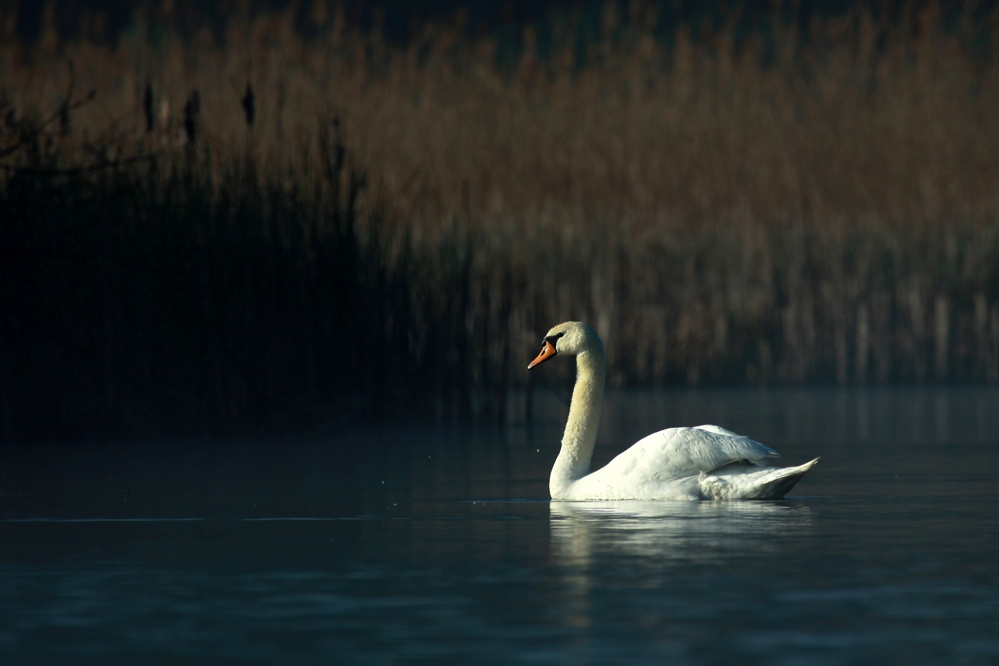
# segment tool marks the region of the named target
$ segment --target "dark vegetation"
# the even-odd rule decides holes
[[[233,19],[223,38],[158,31],[157,16],[140,14],[110,49],[86,26],[68,41],[51,28],[30,45],[13,40],[9,21],[0,59],[0,434],[7,440],[85,432],[133,435],[331,428],[350,419],[404,416],[503,419],[512,390],[531,386],[524,368],[546,328],[567,318],[591,321],[607,341],[613,385],[999,381],[999,23],[996,12],[980,6],[902,5],[889,16],[857,11],[803,23],[785,12],[754,18],[755,32],[736,29],[742,23],[681,25],[664,37],[654,4],[606,5],[594,32],[578,15],[561,14],[516,36],[514,49],[494,35],[470,37],[459,23],[429,24],[403,47],[347,25],[335,6],[316,3],[290,13]],[[295,30],[303,11],[313,25],[308,40]]]
[[[258,177],[251,166],[235,161],[225,166],[218,182],[207,177],[209,170],[192,151],[185,162],[164,167],[156,157],[62,169],[57,166],[18,167],[5,183],[2,219],[4,316],[0,326],[3,354],[2,407],[6,432],[76,428],[121,434],[333,427],[367,409],[378,414],[410,414],[429,407],[440,413],[469,413],[473,364],[461,363],[457,355],[474,358],[463,332],[469,308],[468,244],[447,247],[455,256],[432,281],[449,299],[413,293],[410,285],[421,261],[405,246],[395,268],[387,267],[377,211],[368,212],[369,235],[362,246],[357,234],[358,200],[366,188],[365,173],[345,167],[345,149],[332,132],[324,138],[320,181],[306,193],[292,179],[286,189]],[[418,358],[410,355],[413,327],[436,323],[435,335],[421,342]]]

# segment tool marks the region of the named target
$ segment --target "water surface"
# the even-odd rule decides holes
[[[470,663],[606,664],[617,663],[764,663],[773,664],[916,663],[986,664],[999,662],[999,513],[994,478],[999,460],[999,391],[985,389],[780,390],[612,393],[595,458],[596,467],[647,432],[670,425],[716,423],[759,439],[781,451],[789,465],[822,455],[822,461],[783,502],[549,502],[546,484],[566,413],[563,399],[539,397],[532,428],[519,423],[518,413],[502,428],[357,427],[326,437],[293,436],[267,441],[60,442],[0,451],[0,664],[209,663],[213,664]]]

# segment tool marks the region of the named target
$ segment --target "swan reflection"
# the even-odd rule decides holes
[[[551,502],[550,507],[552,549],[556,560],[563,565],[586,566],[595,554],[645,558],[661,565],[664,560],[703,560],[718,557],[727,558],[779,548],[779,537],[810,529],[812,512],[808,506],[796,503],[747,501],[715,502],[608,501],[604,502]]]
[[[550,503],[550,532],[553,557],[559,568],[564,606],[562,621],[569,627],[584,629],[592,626],[595,590],[606,586],[611,576],[617,585],[632,583],[641,586],[668,586],[674,578],[669,569],[691,564],[722,563],[724,569],[738,569],[741,560],[765,555],[778,558],[786,540],[810,531],[812,520],[810,507],[796,503],[748,501],[718,502],[650,501],[562,502]]]

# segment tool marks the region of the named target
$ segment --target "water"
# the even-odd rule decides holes
[[[326,437],[292,437],[266,442],[61,443],[0,451],[0,664],[203,663],[207,664],[480,663],[486,664],[751,663],[783,664],[914,663],[982,664],[999,662],[999,498],[993,478],[999,462],[999,391],[992,389],[888,389],[880,390],[749,390],[612,394],[594,463],[601,466],[620,446],[662,426],[714,422],[756,437],[780,450],[789,465],[822,455],[822,461],[783,502],[552,503],[547,500],[547,480],[565,413],[565,403],[551,396],[534,406],[543,419],[530,429],[514,422],[502,429],[366,428]]]

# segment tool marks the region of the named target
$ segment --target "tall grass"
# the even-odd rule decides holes
[[[296,34],[291,15],[233,18],[223,41],[160,31],[164,17],[147,14],[111,48],[95,37],[62,42],[50,27],[35,46],[0,39],[2,110],[0,198],[5,314],[0,328],[0,432],[16,435],[54,424],[111,423],[138,430],[294,423],[406,411],[502,418],[509,389],[530,384],[523,367],[548,326],[567,319],[590,320],[607,341],[611,384],[999,381],[999,76],[995,48],[999,18],[970,5],[944,17],[937,5],[903,5],[899,15],[877,19],[862,10],[801,25],[775,13],[749,32],[684,25],[664,37],[654,4],[633,3],[625,16],[609,3],[595,33],[570,14],[524,30],[514,61],[496,37],[468,38],[459,24],[429,25],[404,49],[347,27],[336,7],[314,5],[315,39]],[[189,104],[196,89],[198,100],[191,142]],[[246,117],[247,89],[252,90],[253,124]]]

